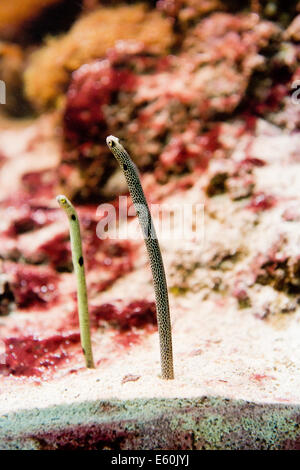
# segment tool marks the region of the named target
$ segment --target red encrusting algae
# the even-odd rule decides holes
[[[38,254],[42,259],[45,258],[48,263],[55,269],[60,270],[68,268],[71,270],[71,252],[70,247],[69,236],[65,233],[59,233],[49,240],[39,246]]]
[[[55,367],[68,359],[70,349],[79,343],[80,339],[79,333],[70,333],[63,335],[56,334],[47,338],[42,339],[33,336],[13,337],[4,338],[5,349],[5,364],[0,364],[0,374],[8,375],[23,376],[42,375],[47,369]]]
[[[25,173],[22,177],[22,183],[25,193],[35,198],[40,197],[44,197],[49,198],[54,196],[55,192],[55,187],[57,184],[57,172],[52,169],[47,170],[37,171]]]
[[[97,325],[98,325],[104,322],[108,322],[123,331],[129,330],[133,328],[143,328],[148,325],[156,325],[156,311],[155,302],[151,302],[146,300],[137,300],[130,303],[121,309],[117,306],[110,303],[99,305],[101,306],[93,306],[91,309],[92,322]]]
[[[258,212],[267,210],[272,208],[276,205],[277,201],[277,199],[272,195],[267,195],[261,192],[254,195],[253,196],[250,202],[246,207],[254,212]]]
[[[172,137],[169,143],[164,149],[159,159],[160,162],[165,169],[184,168],[188,165],[193,169],[198,169],[206,170],[208,166],[210,158],[211,158],[220,145],[218,139],[220,131],[220,127],[217,123],[211,130],[198,136],[192,125],[190,131],[185,132],[187,135],[185,139],[181,136]]]
[[[262,167],[266,165],[266,162],[263,160],[258,158],[252,157],[248,157],[246,158],[240,162],[240,165],[241,167],[246,169],[250,169],[254,167]]]
[[[64,128],[66,137],[71,140],[76,139],[78,134],[87,133],[92,134],[96,133],[99,125],[104,122],[103,106],[108,105],[111,101],[112,93],[119,91],[132,91],[135,89],[138,77],[127,69],[121,70],[114,69],[108,60],[103,60],[81,66],[73,75],[73,80],[67,94],[67,105],[64,116]]]
[[[44,227],[56,221],[57,219],[57,210],[52,208],[33,203],[29,201],[26,195],[20,195],[19,198],[15,198],[15,200],[7,200],[1,201],[1,208],[3,211],[8,210],[7,214],[10,219],[10,225],[3,233],[3,235],[14,238],[25,233]]]
[[[10,288],[13,294],[16,303],[19,309],[32,309],[49,308],[51,304],[58,300],[59,296],[57,288],[58,278],[57,274],[52,269],[47,267],[33,266],[17,263],[7,263],[5,262],[3,266],[3,271],[10,276],[11,280],[10,284]]]

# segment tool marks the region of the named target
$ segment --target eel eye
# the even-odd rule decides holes
[[[66,203],[66,199],[65,198],[61,198],[61,203],[64,204]]]
[[[109,140],[108,143],[109,147],[113,148],[115,146],[115,142],[113,140]]]

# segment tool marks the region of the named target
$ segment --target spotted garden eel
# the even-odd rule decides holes
[[[174,379],[172,344],[172,338],[167,284],[163,262],[160,249],[150,211],[141,184],[137,167],[133,162],[127,152],[121,144],[118,138],[109,135],[106,140],[107,144],[120,166],[124,173],[131,197],[135,207],[143,233],[144,239],[148,253],[153,279],[156,302],[157,317],[160,346],[161,368],[163,379]]]
[[[80,230],[78,216],[74,207],[70,201],[63,195],[60,195],[56,198],[58,203],[67,215],[69,220],[72,257],[72,259],[77,281],[77,298],[80,329],[81,343],[87,368],[95,368],[94,363],[91,343],[89,315],[85,273]]]

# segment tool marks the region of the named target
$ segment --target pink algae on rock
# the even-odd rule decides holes
[[[267,210],[272,208],[276,205],[277,201],[275,197],[271,195],[269,195],[265,194],[261,192],[254,195],[253,196],[250,202],[247,207],[249,209],[253,211],[254,212],[258,212]]]
[[[92,319],[94,323],[99,324],[106,322],[115,326],[122,331],[126,331],[135,328],[142,328],[148,325],[156,325],[156,311],[155,302],[151,302],[146,300],[137,300],[131,302],[123,308],[120,308],[116,305],[108,303],[97,306],[93,306],[91,310]]]
[[[65,361],[68,357],[68,350],[79,343],[80,339],[79,333],[72,333],[64,335],[56,334],[52,336],[42,339],[33,336],[9,337],[4,339],[5,347],[5,363],[0,365],[0,374],[20,376],[27,376],[40,375],[48,369],[55,367]]]
[[[10,287],[17,305],[21,309],[34,309],[47,308],[57,300],[59,296],[57,289],[58,277],[56,273],[51,268],[45,267],[24,265],[15,263],[4,263],[4,271],[10,278]]]

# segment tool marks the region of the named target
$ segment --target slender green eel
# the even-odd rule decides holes
[[[174,379],[173,363],[172,340],[168,293],[166,278],[162,257],[151,215],[141,184],[137,167],[133,162],[127,152],[116,137],[110,135],[106,140],[108,146],[115,157],[124,173],[132,200],[136,210],[142,230],[150,262],[153,279],[155,294],[160,347],[161,366],[162,376],[163,379]]]
[[[84,265],[79,220],[75,209],[71,202],[63,195],[59,195],[56,199],[60,206],[68,216],[70,227],[70,232],[72,259],[77,281],[77,298],[80,329],[81,343],[87,368],[95,368],[94,363],[91,343],[90,330],[87,293]]]

